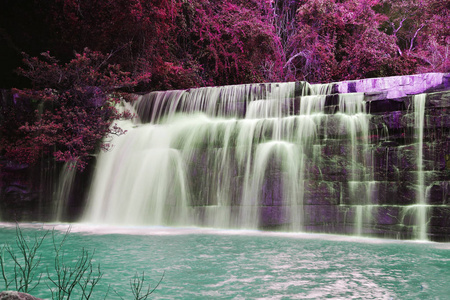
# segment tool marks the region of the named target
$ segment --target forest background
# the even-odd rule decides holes
[[[118,126],[111,126],[118,119],[131,116],[116,109],[115,104],[123,100],[132,101],[132,94],[149,91],[259,82],[292,81],[303,80],[314,83],[430,72],[450,72],[450,51],[449,0],[199,0],[1,0],[0,8],[0,88],[10,91],[10,96],[2,98],[0,109],[0,155],[4,164],[11,160],[30,166],[43,157],[71,163],[82,171],[92,154],[101,149],[107,150],[110,145],[101,141],[105,136],[124,133]]]

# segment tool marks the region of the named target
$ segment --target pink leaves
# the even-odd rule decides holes
[[[220,2],[198,1],[189,3],[190,9],[185,9],[185,14],[190,13],[184,17],[191,21],[192,29],[185,33],[191,41],[191,49],[192,57],[200,63],[209,79],[217,84],[245,83],[259,81],[267,81],[266,77],[274,78],[274,76],[266,76],[265,67],[267,60],[273,61],[272,70],[278,79],[281,72],[283,54],[278,46],[279,39],[276,35],[275,29],[265,16],[268,4],[258,2],[261,7],[251,2],[224,1]]]
[[[127,96],[115,89],[135,86],[141,78],[148,79],[145,74],[138,79],[132,78],[117,65],[108,64],[108,56],[98,52],[85,49],[84,53],[76,54],[74,59],[65,64],[59,64],[56,59],[46,52],[42,55],[44,59],[25,57],[29,69],[19,71],[34,82],[35,89],[27,90],[18,90],[22,101],[30,101],[36,103],[49,103],[43,106],[43,110],[36,110],[34,124],[26,123],[17,129],[25,135],[25,138],[17,141],[8,148],[9,156],[26,163],[35,163],[40,157],[53,156],[57,161],[70,162],[80,170],[84,169],[88,160],[93,153],[99,149],[109,149],[110,145],[102,146],[102,139],[110,134],[119,135],[126,134],[114,121],[119,119],[132,117],[129,112],[119,113],[114,106]]]
[[[336,1],[313,0],[305,2],[300,7],[297,14],[297,33],[292,40],[290,51],[293,57],[298,53],[308,53],[307,58],[304,54],[296,60],[287,59],[290,61],[289,70],[295,74],[293,77],[313,82],[321,82],[381,76],[396,75],[391,67],[393,58],[396,54],[395,40],[386,33],[379,30],[380,23],[387,18],[373,10],[373,6],[381,1],[358,1],[354,0]]]

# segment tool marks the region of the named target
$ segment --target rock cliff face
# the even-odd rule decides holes
[[[427,239],[450,242],[450,74],[421,74],[407,76],[368,79],[317,85],[305,83],[253,85],[162,92],[141,96],[135,108],[143,124],[130,125],[128,136],[117,141],[117,147],[105,157],[100,156],[84,218],[91,221],[126,223],[203,225],[207,226],[296,230],[408,239]],[[3,220],[22,219],[51,219],[58,199],[49,201],[42,194],[42,184],[31,184],[39,173],[30,173],[28,168],[2,160],[2,175],[0,216]],[[76,195],[90,179],[78,176],[64,213],[65,219],[79,211],[84,204],[84,197]],[[51,171],[53,180],[58,177],[58,171]],[[208,117],[195,115],[199,111],[204,111]]]

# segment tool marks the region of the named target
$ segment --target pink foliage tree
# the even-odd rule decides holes
[[[293,79],[301,79],[313,82],[322,82],[338,80],[390,75],[387,71],[396,54],[395,38],[378,30],[379,26],[388,18],[376,12],[371,8],[379,2],[375,0],[368,0],[360,1],[350,0],[338,1],[312,0],[310,1],[301,1],[297,14],[297,31],[288,50],[289,55],[285,66],[288,76]]]
[[[450,28],[447,23],[450,18],[450,1],[434,0],[400,0],[392,1],[382,0],[374,9],[386,16],[386,20],[382,25],[381,29],[395,38],[398,55],[411,60],[416,60],[417,72],[446,72],[450,71]]]
[[[274,28],[268,20],[268,16],[264,14],[264,5],[250,1],[244,6],[235,4],[231,1],[217,2],[212,5],[209,0],[187,2],[183,6],[183,13],[180,19],[181,52],[200,66],[202,72],[201,76],[206,84],[230,84],[254,82],[280,79],[282,75],[282,49]]]
[[[119,65],[109,64],[107,55],[85,49],[83,53],[79,54],[67,64],[61,64],[47,52],[43,53],[41,58],[25,56],[24,61],[28,68],[18,70],[20,74],[29,78],[33,85],[33,89],[15,90],[19,98],[15,101],[33,103],[36,109],[32,118],[17,128],[19,139],[9,139],[9,144],[6,149],[8,156],[24,163],[33,164],[41,157],[53,156],[57,161],[69,162],[80,170],[84,169],[91,155],[98,149],[108,150],[109,145],[102,142],[102,138],[109,135],[122,135],[124,131],[112,123],[121,118],[131,118],[130,112],[119,112],[115,105],[129,96],[122,91],[131,88],[141,81],[147,81],[149,77],[144,74],[137,78],[132,79],[127,72],[121,71]]]

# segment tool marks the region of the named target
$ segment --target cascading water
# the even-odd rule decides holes
[[[9,157],[0,155],[0,214],[3,221],[88,221],[93,223],[191,225],[230,228],[257,228],[359,235],[407,239],[450,241],[450,116],[449,112],[450,74],[430,73],[405,76],[365,79],[313,85],[304,82],[251,84],[155,92],[137,97],[133,108],[138,116],[133,122],[123,120],[119,124],[128,134],[106,141],[115,145],[111,152],[99,154],[87,172],[69,173],[66,166],[60,174],[55,162],[45,157],[38,166],[31,166],[10,161]]]
[[[54,200],[55,204],[54,206],[55,212],[54,212],[56,219],[54,220],[59,221],[63,220],[66,207],[69,200],[70,195],[72,191],[76,173],[76,166],[73,166],[73,162],[68,162],[63,165],[60,173],[58,185]]]
[[[417,187],[416,196],[417,216],[416,227],[417,225],[416,234],[416,238],[423,240],[427,240],[427,210],[428,206],[426,202],[425,184],[423,166],[423,146],[424,124],[425,112],[426,94],[413,95],[414,119],[414,128],[417,141]]]
[[[84,222],[116,224],[202,226],[221,228],[258,228],[355,234],[362,236],[381,236],[426,239],[429,232],[441,219],[428,217],[428,213],[445,211],[447,185],[439,182],[445,176],[438,150],[427,147],[427,165],[424,166],[423,126],[425,95],[413,96],[417,89],[409,90],[407,95],[398,88],[401,76],[382,81],[372,80],[312,85],[304,82],[252,84],[150,93],[138,97],[132,108],[139,117],[132,121],[123,121],[118,125],[129,132],[113,140],[114,150],[98,155],[96,170],[83,217]],[[441,76],[430,74],[407,78],[417,87],[424,91]],[[445,134],[446,119],[441,117],[441,129],[432,134]],[[427,105],[446,105],[435,101],[441,94],[434,94]],[[414,114],[407,110],[409,102],[413,104]],[[429,151],[436,159],[436,163],[430,160]],[[442,193],[443,200],[435,199]],[[423,84],[414,84],[420,78]],[[446,145],[443,139],[439,145]]]
[[[337,115],[340,119],[340,126],[347,134],[350,141],[348,145],[350,149],[350,176],[348,176],[349,194],[349,201],[352,205],[356,205],[354,214],[355,214],[354,226],[356,235],[362,235],[363,220],[364,211],[370,210],[364,215],[370,215],[371,202],[370,183],[372,179],[371,170],[371,161],[368,160],[369,154],[368,146],[369,126],[370,115],[366,114],[366,104],[364,100],[364,93],[339,94],[339,113]]]
[[[309,175],[308,170],[318,158],[317,152],[323,140],[329,138],[325,125],[330,115],[325,113],[325,102],[332,85],[310,85],[306,83],[272,83],[195,89],[188,91],[155,92],[140,97],[136,102],[135,109],[143,122],[124,122],[120,125],[129,133],[114,140],[115,148],[111,153],[100,153],[84,221],[119,224],[145,224],[198,225],[227,228],[257,228],[275,223],[287,229],[298,231],[303,229],[304,212],[303,208],[304,184]],[[331,135],[345,135],[349,137],[344,146],[350,149],[349,183],[367,181],[365,173],[367,145],[368,116],[365,112],[364,95],[359,93],[339,95],[338,112],[334,117],[338,130]],[[350,197],[358,197],[355,191]]]

